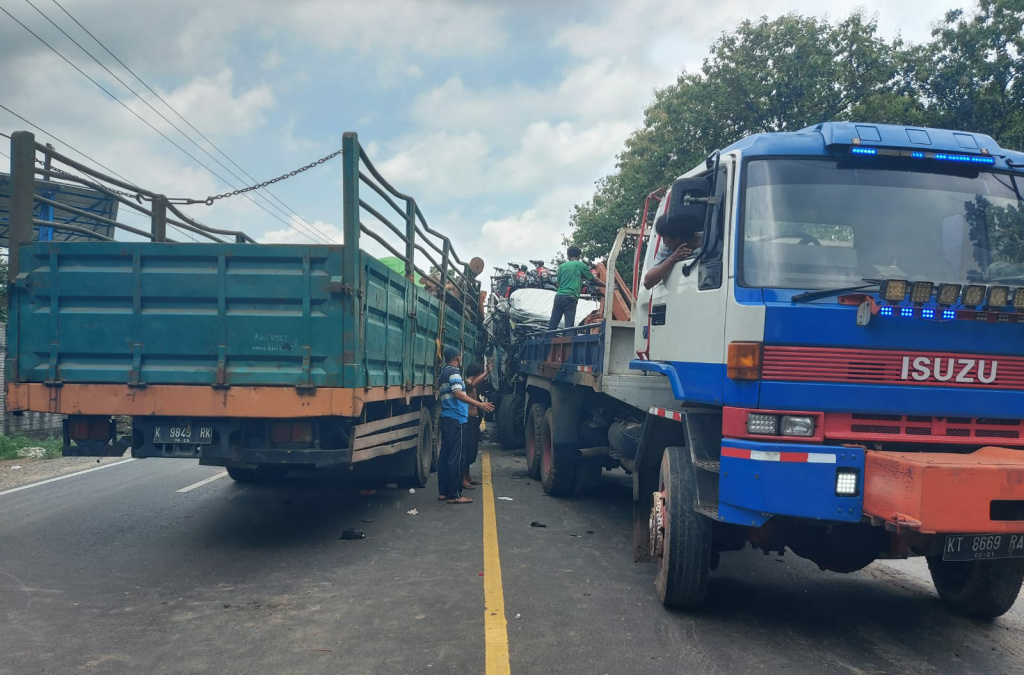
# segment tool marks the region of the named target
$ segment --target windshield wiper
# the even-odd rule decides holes
[[[795,295],[790,300],[795,303],[805,302],[841,294],[847,292],[871,289],[880,287],[878,282],[873,282],[863,285],[813,291],[808,291]]]

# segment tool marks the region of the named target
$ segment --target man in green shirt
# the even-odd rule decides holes
[[[582,285],[584,278],[599,287],[603,287],[603,283],[595,279],[588,266],[579,260],[582,251],[577,246],[570,246],[567,251],[569,260],[558,267],[558,285],[548,326],[548,330],[556,330],[563,316],[565,320],[565,329],[575,326],[575,315]]]

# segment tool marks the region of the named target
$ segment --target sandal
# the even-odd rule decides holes
[[[473,500],[471,498],[463,496],[456,499],[451,499],[447,500],[447,504],[465,504],[472,503]]]
[[[477,485],[481,485],[481,482],[476,480],[471,480],[470,483],[475,486]]]
[[[463,490],[475,490],[475,488],[472,484],[468,485],[464,484],[461,486]]]
[[[443,495],[441,495],[438,497],[438,501],[447,501],[448,497]]]

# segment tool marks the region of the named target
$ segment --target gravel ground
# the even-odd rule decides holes
[[[43,460],[21,459],[0,461],[0,492],[43,480],[113,462],[119,461],[123,458],[60,457],[55,459]]]

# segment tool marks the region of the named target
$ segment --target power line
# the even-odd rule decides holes
[[[197,158],[186,150],[127,105],[111,92],[71,61],[34,31],[15,17],[4,7],[0,6],[0,10],[13,20],[64,61],[105,93],[113,100],[143,123],[224,183],[231,186],[230,182],[226,180]],[[247,195],[245,195],[248,200],[279,221],[309,237],[309,235],[300,231],[290,222],[271,212],[265,207]]]
[[[0,103],[0,108],[54,140],[93,163],[99,166],[108,172],[128,183],[134,185],[134,182],[86,154],[60,138],[32,122],[26,118]],[[9,138],[11,136],[3,135]]]
[[[99,166],[108,172],[120,178],[127,183],[135,186],[134,182],[106,166],[42,128],[0,103],[0,108],[27,124],[83,157],[90,162]],[[195,241],[197,241],[191,233],[168,222],[169,226],[174,227],[175,230]],[[144,214],[138,213],[132,210],[128,210],[123,213],[134,215],[148,219]],[[86,176],[75,170],[76,174],[89,181],[94,180],[90,177]],[[0,150],[0,154],[10,160],[10,156]],[[0,132],[0,136],[11,139],[6,133]]]
[[[109,55],[139,82],[173,113],[198,135],[202,139],[247,177],[251,183],[259,182],[182,115],[151,87],[75,17],[57,0],[51,0],[59,8]],[[297,218],[306,226],[322,235],[330,241],[330,237],[303,218],[298,212],[280,199],[268,189],[264,187],[264,191],[291,214]],[[227,167],[223,167],[236,178],[242,180]],[[214,156],[207,152],[206,154],[223,166]],[[187,137],[185,133],[179,129],[177,130]],[[202,148],[199,144],[193,141],[196,146]],[[145,102],[137,93],[133,91],[139,98]]]

